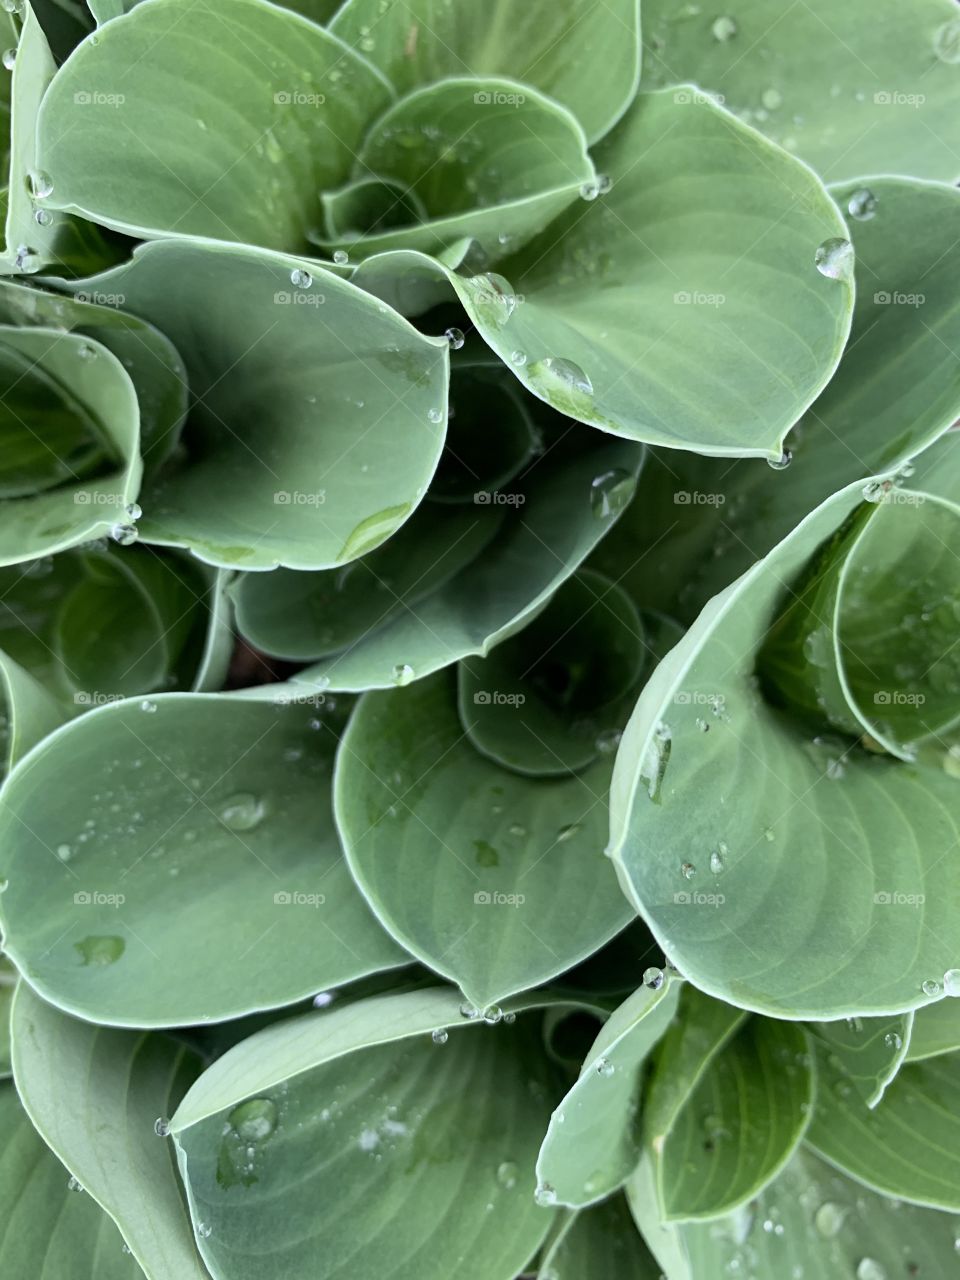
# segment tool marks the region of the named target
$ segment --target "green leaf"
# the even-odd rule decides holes
[[[795,152],[832,182],[860,173],[896,172],[954,181],[960,169],[950,136],[960,98],[960,85],[955,74],[957,8],[948,0],[920,0],[906,7],[897,0],[853,0],[840,6],[829,0],[807,0],[802,4],[772,10],[766,0],[739,0],[725,12],[710,8],[688,10],[667,0],[644,0],[644,84],[653,88],[694,77],[705,89],[723,94],[727,105],[778,143]]]
[[[833,1088],[841,1098],[847,1099],[854,1095],[869,1108],[877,1107],[908,1054],[916,1015],[908,1014],[886,1018],[870,1019],[853,1018],[840,1021],[808,1024],[817,1057],[818,1095],[822,1100],[826,1088]],[[847,1104],[856,1109],[856,1102]]]
[[[0,429],[16,462],[9,482],[17,487],[17,477],[37,477],[39,467],[46,475],[39,491],[6,498],[0,504],[0,565],[15,564],[104,536],[125,522],[124,509],[136,499],[142,468],[139,452],[139,418],[135,387],[119,359],[97,341],[52,329],[4,330],[6,346],[32,364],[29,420],[20,417],[14,404],[5,401],[16,435],[0,422]],[[13,389],[25,373],[8,363],[4,369],[4,392]],[[87,474],[97,457],[86,433],[95,431],[102,445],[104,459],[93,474]],[[36,437],[48,435],[56,457],[48,463]],[[79,470],[71,465],[79,457]]]
[[[960,1121],[954,1105],[960,1076],[960,1054],[949,1053],[903,1066],[887,1089],[881,1105],[873,1112],[849,1103],[828,1071],[808,1134],[809,1145],[820,1155],[858,1181],[882,1193],[925,1206],[960,1212]]]
[[[330,33],[298,15],[260,0],[232,0],[229,23],[211,0],[158,0],[110,21],[84,42],[56,75],[45,96],[37,124],[39,164],[55,184],[49,204],[146,239],[168,234],[204,236],[294,252],[303,251],[321,219],[317,191],[341,185],[346,179],[368,119],[390,101],[390,91],[375,70]],[[135,146],[115,144],[118,136],[134,140]],[[259,50],[272,49],[268,64]]]
[[[23,1110],[12,1082],[0,1084],[0,1266],[6,1275],[42,1280],[137,1280],[143,1275],[133,1259],[123,1253],[123,1239],[110,1219],[88,1195],[68,1188],[69,1174],[38,1135]]]
[[[956,1222],[948,1215],[883,1198],[848,1180],[804,1146],[774,1183],[763,1191],[755,1203],[720,1221],[662,1229],[655,1216],[655,1204],[650,1195],[650,1169],[642,1167],[628,1189],[631,1208],[648,1244],[673,1280],[713,1280],[729,1272],[781,1279],[797,1274],[865,1280],[911,1276],[947,1280],[956,1270]]]
[[[595,150],[595,164],[612,182],[608,193],[563,215],[526,248],[496,265],[498,274],[451,278],[478,331],[532,393],[569,416],[622,436],[713,455],[780,458],[786,433],[825,385],[836,367],[849,331],[853,294],[847,259],[835,244],[848,234],[835,206],[812,172],[692,88],[639,96],[618,128]],[[819,245],[834,245],[833,278],[825,278],[814,264]]]
[[[10,1009],[18,977],[17,971],[7,957],[0,953],[0,1079],[5,1079],[12,1075],[10,1024]]]
[[[579,776],[532,780],[503,769],[477,752],[466,739],[458,717],[453,675],[438,673],[409,687],[367,694],[358,705],[339,752],[334,785],[337,821],[353,876],[381,922],[408,951],[459,985],[470,1002],[482,1009],[515,992],[539,985],[582,959],[624,927],[631,914],[603,857],[610,762],[600,762]]]
[[[0,649],[0,768],[0,780],[13,765],[33,746],[62,723],[65,713],[40,682]]]
[[[588,1210],[568,1214],[549,1249],[545,1252],[538,1275],[540,1280],[587,1280],[592,1276],[615,1276],[619,1280],[662,1280],[662,1273],[646,1247],[621,1196],[617,1196]]]
[[[581,11],[563,6],[530,5],[520,0],[491,0],[481,8],[469,0],[390,0],[386,6],[378,0],[347,0],[331,22],[331,29],[379,67],[400,92],[452,76],[501,76],[524,82],[566,106],[580,122],[592,143],[605,134],[623,113],[634,97],[639,77],[640,35],[640,0],[612,0]]]
[[[611,790],[611,848],[624,888],[676,965],[703,990],[733,1004],[791,1018],[884,1015],[919,1007],[960,955],[960,936],[952,906],[960,874],[947,854],[959,837],[955,783],[939,762],[910,765],[811,734],[761,697],[755,677],[756,656],[787,587],[857,507],[863,495],[859,483],[830,498],[749,572],[713,601],[648,681],[622,740]]]
[[[111,1215],[149,1280],[205,1280],[207,1274],[195,1250],[192,1226],[182,1198],[172,1149],[158,1140],[154,1121],[171,1113],[199,1071],[199,1061],[185,1047],[159,1035],[142,1035],[101,1028],[72,1019],[41,1001],[25,984],[20,984],[13,1010],[13,1052],[16,1083],[23,1105],[40,1134],[90,1196]]]
[[[379,928],[350,879],[333,825],[328,786],[336,737],[308,700],[280,705],[207,695],[169,694],[100,707],[49,736],[9,775],[0,809],[0,874],[11,881],[0,902],[6,948],[34,989],[66,1012],[112,1025],[163,1026],[229,1018],[294,1002],[316,991],[405,962],[406,957]],[[104,781],[91,793],[90,776]]]
[[[550,1112],[541,1068],[532,1054],[538,1029],[522,1016],[516,1025],[465,1024],[448,989],[374,998],[275,1025],[230,1050],[201,1077],[171,1121],[202,1253],[214,1279],[246,1280],[269,1272],[325,1278],[367,1274],[394,1280],[455,1273],[466,1280],[512,1280],[538,1246],[552,1219],[533,1199],[533,1168],[538,1140]],[[276,1195],[282,1191],[285,1212],[276,1214]],[[385,1211],[391,1228],[382,1231]]]
[[[476,526],[464,533],[462,513],[443,517],[447,532],[435,541],[421,543],[417,553],[421,566],[411,586],[394,569],[400,554],[381,575],[381,562],[370,563],[371,572],[386,582],[386,598],[393,605],[380,624],[355,634],[348,648],[297,674],[297,680],[343,690],[390,687],[408,676],[407,667],[418,679],[470,655],[483,656],[533,618],[563,581],[576,570],[610,528],[632,495],[643,458],[641,450],[622,442],[599,440],[584,447],[581,440],[558,445],[500,494],[482,490],[473,509]],[[442,582],[428,594],[420,595],[420,587],[433,581],[421,575],[434,560]],[[447,576],[465,552],[468,539],[477,548],[471,561]],[[356,605],[351,602],[350,617],[361,620]],[[357,579],[358,595],[365,580]]]
[[[676,1013],[680,983],[656,970],[649,985],[642,986],[613,1012],[588,1052],[578,1078],[554,1112],[536,1163],[538,1180],[560,1204],[581,1207],[596,1203],[624,1184],[637,1164],[642,1150],[637,1115],[645,1063]]]
[[[945,999],[918,1010],[914,1016],[912,1031],[905,1060],[909,1062],[918,1061],[960,1049],[960,1007],[952,999]]]
[[[560,775],[586,768],[604,754],[616,749],[619,733],[628,718],[646,662],[643,626],[633,601],[608,578],[583,569],[563,583],[547,605],[528,626],[494,649],[488,659],[463,661],[458,668],[459,716],[473,746],[492,760],[519,773],[537,776]]]
[[[414,192],[406,189],[403,183],[386,181],[378,177],[362,177],[333,192],[321,192],[321,202],[324,212],[324,239],[332,243],[360,234],[369,235],[420,221],[426,217],[426,212]]]
[[[514,80],[458,77],[417,88],[391,106],[366,134],[355,165],[355,178],[371,172],[400,187],[423,211],[423,218],[358,239],[362,226],[338,241],[341,247],[364,255],[401,247],[435,254],[469,235],[477,242],[474,251],[492,260],[527,243],[578,198],[581,188],[596,187],[596,174],[587,151],[587,139],[574,117],[557,102]]]
[[[85,292],[123,295],[125,308],[156,325],[176,342],[186,362],[194,403],[185,437],[190,463],[169,469],[144,491],[141,537],[153,543],[190,547],[202,560],[218,565],[265,569],[282,564],[302,569],[338,566],[378,546],[402,524],[422,497],[443,446],[448,376],[447,342],[422,336],[401,317],[354,286],[311,264],[309,270],[296,260],[246,247],[166,240],[140,247],[130,263],[81,284]],[[181,283],[174,292],[168,287],[172,275]]]
[[[846,484],[898,472],[960,416],[960,391],[952,353],[960,343],[960,315],[951,281],[960,267],[960,192],[944,185],[901,178],[871,178],[831,189],[844,213],[853,201],[862,216],[849,218],[856,255],[856,305],[851,336],[835,375],[786,440],[793,458],[787,470],[772,471],[752,459],[731,465],[679,452],[652,453],[636,500],[600,550],[595,566],[619,578],[635,597],[690,622],[707,601],[782,539],[811,511]]]

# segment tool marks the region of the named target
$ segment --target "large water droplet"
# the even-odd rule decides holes
[[[594,390],[592,382],[584,370],[573,361],[560,357],[548,357],[534,363],[528,368],[531,378],[546,383],[548,387],[563,396],[572,396],[581,400],[592,397]]]
[[[594,515],[599,519],[608,519],[619,513],[629,504],[634,492],[634,478],[630,473],[620,468],[615,468],[594,478],[591,484],[591,504]]]
[[[294,268],[290,274],[290,280],[292,285],[298,288],[307,289],[313,284],[313,278],[310,272],[301,268]]]
[[[449,1036],[448,1030],[445,1028],[437,1028],[432,1031],[431,1036],[432,1039],[435,1044],[440,1045],[447,1043]]]
[[[816,1228],[820,1235],[829,1239],[835,1237],[841,1229],[848,1213],[845,1209],[829,1201],[823,1204],[817,1209],[814,1220]]]
[[[158,1117],[155,1122],[154,1127],[154,1131],[158,1137],[165,1138],[169,1135],[170,1130],[168,1120],[163,1117]]]
[[[338,265],[346,265],[349,261],[349,254],[344,249],[338,249],[333,253],[332,258],[333,262]]]
[[[779,457],[775,459],[767,458],[768,466],[775,470],[784,470],[789,466],[793,458],[792,450],[784,448]]]
[[[256,1098],[245,1102],[233,1110],[229,1118],[229,1123],[243,1141],[253,1143],[264,1141],[274,1133],[277,1127],[278,1115],[276,1104],[270,1098]]]
[[[484,1021],[489,1025],[495,1025],[502,1020],[503,1014],[499,1005],[489,1005],[483,1009],[482,1016]]]
[[[134,524],[118,523],[112,526],[110,530],[110,536],[112,540],[122,546],[132,545],[138,538],[138,530]]]
[[[838,280],[848,280],[853,276],[854,258],[854,250],[850,241],[836,237],[825,240],[816,250],[814,260],[817,270],[825,277]]]
[[[232,831],[249,831],[259,825],[267,812],[263,800],[250,793],[236,793],[224,801],[219,810],[220,820]]]
[[[644,970],[642,981],[645,987],[653,990],[657,990],[664,984],[664,973],[660,968],[652,966]]]
[[[460,328],[450,327],[445,331],[444,336],[452,350],[458,350],[462,349],[465,343],[465,336]]]
[[[17,51],[16,48],[7,48],[2,55],[2,62],[5,69],[12,71],[16,64]]]
[[[878,204],[877,198],[873,192],[867,188],[857,188],[849,198],[847,207],[850,216],[860,221],[871,220],[875,215]]]

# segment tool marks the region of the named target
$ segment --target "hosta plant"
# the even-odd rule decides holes
[[[944,1280],[957,1274],[960,1244],[960,447],[960,134],[960,12],[954,0],[739,0],[727,11],[668,0],[217,0],[3,0],[7,189],[0,297],[0,1274],[30,1280],[717,1280]]]

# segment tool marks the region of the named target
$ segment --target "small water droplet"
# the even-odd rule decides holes
[[[298,288],[307,289],[313,284],[313,278],[310,272],[301,268],[294,268],[290,274],[290,280],[292,285]]]
[[[562,826],[558,831],[556,838],[556,843],[566,843],[581,831],[581,823],[573,823]]]
[[[608,755],[613,753],[618,749],[622,736],[622,731],[618,729],[610,729],[602,732],[598,735],[595,741],[595,748],[602,755]]]
[[[427,416],[429,421],[434,424],[438,424],[443,421],[444,415],[443,410],[435,407],[429,409]]]
[[[338,265],[346,265],[349,261],[349,254],[344,249],[339,249],[333,252],[332,258],[333,262]]]
[[[653,990],[657,990],[663,985],[665,978],[663,971],[659,967],[652,966],[645,969],[643,976],[643,983],[645,987]]]
[[[392,678],[395,684],[402,687],[408,685],[414,679],[415,673],[413,667],[409,664],[404,663],[395,665],[392,672]]]
[[[517,349],[511,352],[510,357],[510,361],[514,366],[519,368],[524,366],[527,361],[527,356],[524,351]]]
[[[2,53],[2,62],[5,69],[12,71],[16,64],[17,50],[14,48],[9,48]]]
[[[123,954],[125,950],[125,942],[123,938],[118,936],[90,936],[74,944],[74,949],[80,956],[83,965],[96,967],[110,965],[117,961]]]
[[[960,19],[955,18],[948,21],[940,26],[935,33],[933,45],[935,55],[940,61],[950,64],[960,63]]]
[[[150,714],[157,712],[157,703],[147,699],[143,699],[140,703],[140,710],[145,713]]]
[[[462,1017],[468,1020],[475,1020],[480,1016],[480,1012],[476,1006],[469,1002],[464,1001],[459,1007],[459,1011]]]
[[[776,110],[781,106],[783,101],[782,95],[776,88],[772,87],[763,91],[761,95],[761,100],[764,108],[771,111]]]
[[[786,469],[793,460],[793,454],[790,449],[784,448],[779,458],[775,459],[768,458],[767,463],[770,468],[777,471]]]
[[[209,1239],[212,1234],[212,1226],[201,1221],[197,1223],[197,1233],[204,1239]]]
[[[868,188],[857,188],[849,198],[847,207],[850,216],[860,221],[870,220],[875,216],[878,204],[877,196]]]
[[[229,1118],[230,1125],[243,1142],[254,1143],[264,1141],[276,1131],[278,1120],[278,1111],[275,1103],[270,1098],[255,1098],[245,1102],[233,1110]]]
[[[608,519],[619,513],[629,504],[634,492],[634,479],[630,473],[620,468],[615,468],[594,478],[591,484],[591,505],[595,517],[599,519]]]
[[[48,210],[42,209],[37,209],[34,214],[34,219],[37,224],[41,226],[47,226],[51,224],[53,220],[52,214]]]
[[[29,189],[32,196],[36,199],[46,199],[53,193],[54,187],[53,181],[48,173],[42,170],[32,170],[28,176]]]
[[[499,1184],[507,1190],[511,1190],[517,1185],[518,1177],[518,1168],[515,1162],[507,1160],[501,1163],[498,1167],[496,1173],[496,1179]]]
[[[242,792],[232,795],[222,803],[219,809],[219,816],[224,825],[234,831],[248,831],[257,827],[265,816],[266,808],[261,798],[249,793]]]
[[[314,1008],[319,1009],[326,1008],[333,1004],[337,997],[337,992],[332,990],[318,992],[313,998],[312,1003]]]
[[[902,1047],[902,1038],[897,1032],[887,1032],[884,1037],[884,1045],[897,1051]]]
[[[592,397],[594,392],[593,384],[585,371],[573,361],[559,357],[548,357],[534,363],[529,370],[530,376],[535,379],[539,379],[553,385],[562,393],[567,393],[579,398]]]
[[[925,995],[933,997],[939,995],[941,991],[941,985],[939,981],[931,979],[927,979],[922,984],[922,990]]]
[[[491,1005],[484,1008],[482,1015],[484,1021],[490,1025],[495,1025],[501,1021],[503,1014],[499,1005]]]
[[[514,823],[508,827],[508,833],[515,838],[524,838],[527,834],[526,828],[520,824]]]
[[[596,1062],[596,1070],[599,1075],[605,1078],[611,1077],[615,1072],[615,1065],[606,1058],[602,1057]]]
[[[719,875],[725,870],[725,858],[728,852],[728,847],[724,842],[720,842],[717,849],[711,853],[710,860],[710,869],[712,874]]]
[[[835,1237],[841,1229],[847,1214],[846,1210],[832,1202],[827,1201],[817,1209],[814,1219],[815,1226],[820,1235],[829,1239]]]
[[[138,530],[134,524],[118,523],[113,525],[110,531],[110,536],[112,540],[122,546],[127,546],[133,544],[138,538]]]
[[[683,862],[680,869],[685,879],[692,879],[696,873],[696,869],[695,865],[689,862]]]
[[[73,848],[67,843],[62,843],[58,845],[56,852],[59,859],[64,862],[69,861],[73,855]]]
[[[960,997],[960,968],[951,968],[944,973],[943,978],[943,989],[945,994],[949,997]]]
[[[859,1262],[856,1273],[856,1280],[887,1280],[887,1274],[884,1268],[877,1262],[869,1257],[865,1257]]]
[[[838,280],[848,280],[853,276],[854,250],[849,240],[833,237],[822,242],[815,252],[814,261],[817,270],[825,277]]]
[[[160,1117],[155,1120],[154,1131],[158,1137],[165,1138],[169,1135],[170,1130],[168,1121],[165,1117]]]
[[[135,502],[125,505],[125,513],[131,521],[136,521],[140,519],[142,515],[142,510],[138,503]]]
[[[724,43],[735,37],[738,32],[738,26],[736,22],[732,17],[726,16],[721,16],[714,21],[711,27],[711,33],[714,39],[720,43]]]
[[[579,194],[583,200],[590,201],[596,200],[601,193],[599,181],[595,180],[590,180],[581,185]]]
[[[537,1185],[535,1195],[535,1199],[537,1204],[542,1207],[549,1207],[555,1205],[557,1200],[557,1194],[555,1188],[550,1184],[546,1182],[542,1182]]]
[[[432,1031],[432,1039],[435,1044],[440,1045],[447,1043],[449,1036],[448,1030],[445,1028],[437,1028]]]
[[[67,1185],[69,1191],[74,1192],[84,1192],[84,1187],[77,1178],[71,1175]]]
[[[462,349],[465,343],[465,336],[460,328],[450,327],[445,331],[444,336],[452,350],[458,350]]]

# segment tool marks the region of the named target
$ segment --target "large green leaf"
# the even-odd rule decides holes
[[[364,255],[398,247],[438,253],[468,235],[476,241],[474,252],[492,260],[527,243],[577,198],[582,188],[594,189],[597,180],[582,129],[566,109],[527,85],[506,79],[456,77],[416,89],[396,103],[370,128],[359,151],[355,171],[358,178],[372,173],[398,186],[422,211],[422,218],[402,219],[403,225],[366,235],[364,226],[356,226],[338,241],[344,249]]]
[[[859,483],[830,498],[744,577],[714,599],[644,688],[620,747],[611,792],[611,845],[623,886],[680,969],[707,992],[736,1004],[790,1017],[828,1018],[907,1011],[939,994],[942,975],[956,963],[960,941],[953,903],[960,888],[960,871],[949,854],[959,837],[956,782],[938,763],[910,765],[811,732],[761,697],[755,675],[756,655],[786,591],[821,544],[834,535],[863,499]]]
[[[705,1224],[688,1224],[664,1229],[657,1220],[650,1190],[650,1167],[641,1167],[630,1188],[630,1206],[649,1246],[672,1280],[713,1280],[728,1274],[768,1280],[821,1276],[833,1280],[894,1280],[899,1277],[921,1277],[925,1280],[949,1280],[956,1275],[956,1218],[879,1196],[839,1174],[804,1146],[774,1183],[759,1195],[756,1202],[728,1218]]]
[[[738,0],[727,11],[677,4],[672,0],[644,0],[644,84],[653,87],[693,78],[706,89],[722,94],[729,107],[833,181],[866,172],[908,172],[916,176],[953,180],[960,172],[960,164],[951,135],[960,101],[960,78],[956,74],[957,10],[951,0],[916,0],[908,6],[896,0],[808,0],[796,5],[771,6],[767,0]]]
[[[663,1280],[662,1274],[639,1234],[622,1196],[617,1196],[586,1211],[569,1214],[543,1258],[538,1274],[538,1280],[585,1280],[597,1276],[615,1277],[619,1280]]]
[[[643,456],[638,447],[613,440],[584,441],[583,434],[548,451],[502,492],[479,491],[473,511],[475,526],[458,513],[443,516],[442,536],[428,542],[425,537],[440,518],[424,516],[416,537],[419,567],[412,581],[399,573],[400,549],[368,563],[371,574],[385,583],[384,594],[391,606],[378,626],[371,614],[367,575],[348,580],[344,613],[356,630],[345,648],[294,678],[346,691],[389,687],[407,678],[422,677],[471,655],[482,656],[530,621],[610,529],[634,491]],[[439,588],[421,597],[420,587],[431,584],[433,564],[440,579]],[[267,609],[270,587],[250,588]],[[471,544],[476,549],[469,564],[456,567]],[[319,585],[327,599],[341,579]],[[274,622],[270,628],[280,634],[290,626]],[[246,590],[241,586],[241,626]],[[324,633],[313,623],[313,635]]]
[[[157,1026],[224,1019],[294,1001],[357,976],[403,964],[406,957],[380,929],[348,876],[329,807],[334,734],[310,700],[279,705],[199,694],[169,694],[99,707],[46,738],[9,776],[0,807],[0,872],[10,882],[0,901],[6,948],[32,986],[55,1005],[84,1017],[114,1025]],[[102,779],[91,793],[89,777]]]
[[[578,776],[527,778],[500,767],[476,751],[465,736],[457,712],[454,673],[439,673],[408,687],[369,693],[359,703],[339,751],[334,787],[337,822],[353,875],[381,922],[407,950],[459,985],[470,1002],[482,1009],[511,994],[538,985],[583,959],[625,925],[631,913],[603,859],[610,761],[602,761]]]
[[[905,1065],[889,1085],[879,1108],[871,1112],[849,1101],[849,1094],[837,1089],[836,1072],[827,1072],[807,1139],[821,1156],[860,1182],[886,1194],[925,1206],[960,1212],[960,1120],[954,1107],[960,1075],[960,1054],[950,1053]]]
[[[388,307],[334,275],[277,254],[224,244],[166,241],[142,246],[128,264],[80,284],[85,292],[121,294],[127,309],[157,325],[177,343],[187,365],[194,402],[185,439],[190,462],[168,470],[144,491],[141,536],[152,543],[186,546],[211,564],[264,569],[283,564],[303,569],[338,566],[378,546],[405,521],[423,495],[443,446],[448,376],[448,343],[421,335]],[[179,288],[168,287],[175,274]]]
[[[639,76],[640,0],[589,0],[580,6],[527,4],[522,0],[490,0],[482,6],[470,0],[347,0],[331,22],[331,29],[379,67],[400,92],[452,76],[505,76],[531,85],[565,105],[579,120],[592,142],[606,133],[633,100]]]
[[[612,184],[608,193],[559,217],[539,239],[497,264],[498,274],[451,278],[475,326],[529,390],[567,415],[623,436],[714,455],[780,458],[788,430],[826,384],[839,360],[850,326],[853,292],[847,230],[834,204],[813,173],[694,89],[640,95],[625,118],[595,152],[595,163]]]
[[[833,1088],[842,1099],[855,1099],[846,1104],[855,1109],[860,1102],[872,1109],[880,1103],[888,1086],[906,1059],[916,1015],[911,1014],[867,1020],[857,1017],[839,1021],[809,1024],[817,1059],[818,1095],[822,1100],[826,1089]],[[939,1005],[920,1012],[932,1013]]]
[[[25,404],[4,395],[5,412],[0,430],[12,469],[8,477],[14,490],[29,478],[41,480],[38,489],[0,500],[0,565],[15,564],[110,534],[121,541],[128,540],[129,513],[139,488],[142,465],[139,453],[139,416],[135,387],[119,359],[100,343],[77,334],[38,328],[4,331],[4,345],[28,363],[1,363],[4,393],[15,392],[27,372],[32,393]],[[49,435],[52,460],[37,439]]]
[[[321,221],[317,189],[336,187],[346,179],[367,120],[390,100],[390,90],[372,66],[350,52],[338,38],[306,19],[261,0],[157,0],[110,21],[84,42],[57,74],[45,96],[37,124],[39,165],[51,178],[54,190],[46,203],[147,239],[166,234],[205,236],[299,253]]]
[[[619,578],[637,599],[691,621],[704,604],[790,532],[814,508],[848,482],[897,472],[960,416],[960,389],[952,353],[960,343],[960,311],[952,281],[960,267],[960,192],[946,185],[901,178],[871,178],[832,189],[842,211],[860,210],[848,218],[856,254],[857,297],[850,340],[834,377],[787,438],[792,460],[787,470],[772,471],[752,459],[731,465],[685,453],[653,453],[635,501],[598,553],[597,567]]]
[[[538,1181],[554,1202],[580,1208],[599,1201],[624,1184],[637,1165],[641,1152],[638,1112],[645,1063],[676,1012],[680,985],[675,978],[655,968],[646,983],[613,1012],[588,1052],[577,1080],[554,1112],[541,1147],[537,1165]]]
[[[0,1083],[0,1262],[4,1275],[41,1280],[137,1280],[143,1275],[133,1258],[123,1252],[123,1238],[109,1217],[78,1187],[74,1191],[68,1173],[38,1135],[23,1110],[12,1083]]]
[[[950,998],[916,1011],[906,1057],[907,1062],[918,1061],[960,1049],[960,1006]]]
[[[533,1169],[538,1141],[551,1107],[536,1055],[537,1027],[527,1014],[511,1025],[464,1021],[451,990],[434,990],[374,998],[278,1024],[235,1046],[200,1077],[171,1122],[202,1253],[215,1280],[247,1280],[270,1273],[342,1280],[362,1274],[401,1280],[454,1274],[467,1280],[512,1280],[540,1243],[552,1219],[533,1198]]]
[[[21,983],[14,1005],[13,1046],[16,1084],[25,1109],[41,1135],[91,1197],[111,1215],[149,1280],[205,1280],[206,1272],[196,1252],[191,1224],[183,1200],[172,1149],[159,1141],[154,1126],[158,1117],[170,1115],[199,1071],[199,1062],[187,1048],[158,1034],[145,1035],[96,1027],[76,1020],[50,1007]]]

